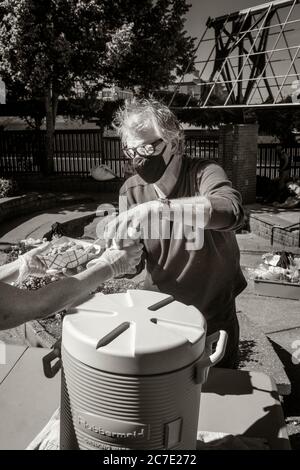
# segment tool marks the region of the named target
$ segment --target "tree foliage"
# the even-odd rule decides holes
[[[59,96],[68,99],[76,95],[75,90],[79,88],[82,93],[94,98],[102,87],[113,83],[123,88],[129,88],[142,95],[147,95],[151,90],[166,86],[187,68],[192,69],[195,56],[194,40],[186,35],[184,28],[185,14],[189,8],[184,0],[4,0],[0,0],[0,74],[9,87],[22,99],[41,99],[45,104],[47,122],[48,148],[50,158]]]
[[[266,109],[257,111],[257,120],[259,124],[260,130],[277,137],[284,146],[287,146],[295,144],[295,136],[294,131],[300,131],[300,103],[297,105],[291,105],[288,107],[273,109]],[[290,103],[291,101],[291,97],[287,97],[285,103],[283,102],[280,104]]]
[[[0,0],[0,16],[1,20],[0,35],[0,73],[7,82],[18,87],[19,95],[35,98],[44,97],[46,88],[51,86],[53,93],[68,97],[73,92],[75,83],[85,90],[113,83],[122,87],[132,89],[138,88],[143,93],[166,86],[191,63],[192,69],[194,57],[194,40],[186,35],[184,28],[184,16],[189,8],[184,0],[113,0],[34,0]]]

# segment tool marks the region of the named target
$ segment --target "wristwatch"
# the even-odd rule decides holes
[[[158,198],[158,201],[163,204],[164,207],[167,206],[170,208],[170,200],[167,198]]]
[[[160,202],[159,209],[159,218],[161,219],[165,219],[165,218],[169,219],[170,215],[170,200],[166,198],[158,198],[159,204]]]

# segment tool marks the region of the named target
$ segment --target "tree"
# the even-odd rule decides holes
[[[38,99],[43,101],[45,107],[47,136],[46,141],[47,167],[50,171],[53,158],[53,140],[59,97],[67,99],[76,96],[75,89],[79,87],[83,93],[95,98],[102,87],[113,83],[123,88],[129,88],[141,94],[146,95],[153,89],[168,85],[176,75],[181,74],[189,66],[192,70],[195,57],[194,40],[186,35],[184,28],[185,14],[189,8],[183,0],[0,0],[0,18],[2,22],[0,29],[0,74],[9,87],[18,89],[18,96],[23,99]]]
[[[276,109],[270,109],[260,110],[256,112],[260,130],[277,137],[283,146],[287,147],[296,144],[294,130],[300,131],[300,104],[297,105],[291,105],[284,108],[279,107]],[[293,97],[289,96],[282,100],[280,104],[291,103]]]

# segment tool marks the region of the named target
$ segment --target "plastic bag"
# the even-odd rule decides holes
[[[284,269],[280,267],[276,267],[264,264],[260,264],[257,268],[247,268],[248,278],[254,280],[252,279],[273,280],[281,280],[286,272],[287,270]]]
[[[111,169],[107,166],[103,164],[100,164],[95,166],[90,169],[90,174],[95,180],[100,181],[106,181],[111,180],[116,178],[116,176]]]

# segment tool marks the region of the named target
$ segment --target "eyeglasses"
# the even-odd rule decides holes
[[[144,157],[148,157],[154,155],[156,150],[156,147],[164,141],[160,138],[152,143],[136,146],[138,147],[123,147],[123,151],[127,157],[133,159],[137,155]]]

